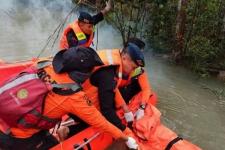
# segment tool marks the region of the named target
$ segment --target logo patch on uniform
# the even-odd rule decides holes
[[[17,98],[22,99],[24,99],[28,97],[28,91],[25,89],[20,89],[17,93]]]

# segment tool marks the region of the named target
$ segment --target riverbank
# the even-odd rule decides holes
[[[225,70],[218,68],[208,68],[208,73],[210,73],[206,75],[202,74],[198,74],[198,72],[197,75],[199,75],[199,76],[204,78],[204,77],[206,78],[210,76],[214,78],[216,78],[224,83],[225,83]],[[169,54],[155,53],[153,52],[152,56],[156,57],[161,58],[171,63],[175,63],[172,60],[172,56]],[[188,64],[176,64],[178,65],[186,67],[188,69],[192,70]]]

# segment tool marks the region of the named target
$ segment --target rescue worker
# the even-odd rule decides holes
[[[130,112],[126,104],[130,100],[132,92],[125,92],[127,93],[122,95],[120,89],[122,90],[124,86],[128,86],[132,79],[131,76],[134,70],[139,67],[144,67],[145,63],[144,60],[144,56],[139,47],[132,43],[130,43],[121,51],[117,49],[110,51],[105,50],[97,52],[105,65],[97,68],[88,81],[83,84],[83,88],[90,97],[95,103],[99,103],[99,107],[102,113],[106,118],[108,120],[115,125],[122,131],[125,131],[126,127],[120,120],[116,113],[116,108],[122,107],[124,110],[124,116],[128,124],[134,120],[134,116],[132,112]],[[141,68],[140,73],[134,78],[138,78],[137,81],[139,84],[139,91],[145,94],[145,98],[140,105],[140,110],[144,109],[146,101],[148,101],[151,94],[151,90],[149,85],[148,78],[145,73],[145,71]],[[138,113],[136,117],[139,119],[144,114]],[[133,91],[137,90],[137,87],[133,87]],[[128,96],[126,97],[123,98],[123,95]]]
[[[90,47],[91,43],[92,44],[94,36],[94,26],[98,23],[103,20],[105,15],[111,10],[111,0],[107,1],[109,2],[106,2],[106,7],[97,14],[93,16],[86,12],[80,12],[80,14],[77,20],[70,24],[66,27],[60,40],[60,44],[59,46],[60,50],[63,49],[73,47],[80,45],[87,47]]]
[[[134,120],[134,116],[132,112],[131,113],[125,103],[130,100],[124,100],[119,89],[126,86],[130,83],[131,79],[131,75],[134,70],[139,67],[144,67],[145,63],[143,54],[140,48],[133,43],[129,43],[121,52],[119,49],[109,50],[97,51],[104,64],[104,66],[96,67],[90,78],[82,85],[83,89],[91,99],[93,103],[102,113],[106,118],[108,120],[116,126],[122,131],[126,134],[133,132],[129,128],[124,125],[119,118],[116,113],[116,109],[122,107],[124,110],[124,115],[127,122],[131,122]],[[144,109],[146,101],[148,101],[151,94],[151,89],[148,80],[147,76],[143,68],[138,76],[135,76],[140,85],[139,88],[139,92],[141,91],[146,98],[140,103],[140,107],[141,113],[137,113],[137,117],[140,118],[144,115],[142,110]],[[74,127],[70,125],[69,130],[71,132],[76,132]]]
[[[136,119],[139,119],[144,116],[144,110],[145,106],[149,99],[152,94],[151,87],[149,82],[147,73],[144,69],[143,67],[137,67],[131,74],[129,80],[128,80],[123,84],[119,87],[120,92],[123,98],[127,104],[128,104],[132,97],[133,97],[139,93],[140,92],[142,93],[142,97],[143,99],[141,104],[139,105],[141,106],[139,110],[136,113]],[[138,38],[134,37],[133,37],[129,39],[128,40],[125,44],[126,47],[129,44],[127,43],[132,43],[139,47],[141,50],[142,51],[144,50],[145,46],[145,42]],[[157,102],[156,99],[151,99],[150,103],[155,106]]]
[[[50,122],[57,122],[64,114],[71,113],[84,121],[88,124],[102,131],[111,134],[115,138],[122,138],[127,140],[127,146],[131,148],[137,148],[136,141],[132,138],[125,135],[117,128],[105,119],[92,103],[85,93],[81,89],[75,93],[65,89],[54,89],[48,93],[45,99],[44,104],[43,114],[37,114],[40,115],[44,115],[41,118],[46,120]],[[45,82],[61,84],[59,83],[77,83],[81,84],[89,77],[90,73],[94,66],[102,65],[102,61],[94,50],[90,48],[79,47],[75,48],[71,48],[67,50],[63,50],[57,53],[53,59],[53,65],[49,65],[38,71],[38,77]],[[22,150],[41,149],[39,150],[48,149],[58,143],[53,136],[46,130],[39,129],[35,128],[26,128],[10,127],[10,134],[6,134],[4,131],[0,130],[0,149],[7,150],[11,150],[24,149]],[[68,96],[68,92],[70,93]]]

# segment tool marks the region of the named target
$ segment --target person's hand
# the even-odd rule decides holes
[[[110,0],[106,2],[106,5],[104,9],[102,10],[101,11],[103,15],[105,15],[111,10],[112,6],[112,0]]]
[[[136,120],[137,120],[141,119],[144,115],[144,109],[140,108],[136,111],[135,116],[136,116]]]
[[[124,116],[127,123],[134,121],[134,116],[132,112],[131,111],[129,112],[124,113]]]
[[[141,107],[135,112],[136,121],[137,120],[141,119],[144,115],[144,111],[146,106],[147,105],[143,104],[139,106]]]
[[[128,148],[133,149],[138,149],[138,145],[135,139],[131,137],[128,137],[126,144],[128,147]]]
[[[111,10],[112,6],[112,0],[110,0],[106,2],[106,7],[104,9],[108,12]]]
[[[69,128],[66,126],[60,126],[60,127],[56,132],[58,136],[60,141],[64,141],[68,136],[69,132]]]

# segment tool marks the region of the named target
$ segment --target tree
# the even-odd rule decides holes
[[[178,3],[177,19],[176,22],[176,34],[175,32],[176,36],[175,38],[176,40],[176,45],[172,52],[172,56],[175,61],[175,62],[179,62],[181,59],[184,53],[184,41],[185,37],[184,37],[186,29],[186,16],[187,0],[179,0]]]
[[[128,1],[124,0],[119,0],[114,2],[114,10],[108,18],[108,21],[112,24],[113,24],[116,29],[120,32],[123,42],[124,44],[125,42],[130,37],[134,36],[138,36],[141,38],[146,34],[142,33],[145,31],[144,25],[146,22],[146,17],[147,11],[149,8],[149,1],[145,0],[132,0]]]

